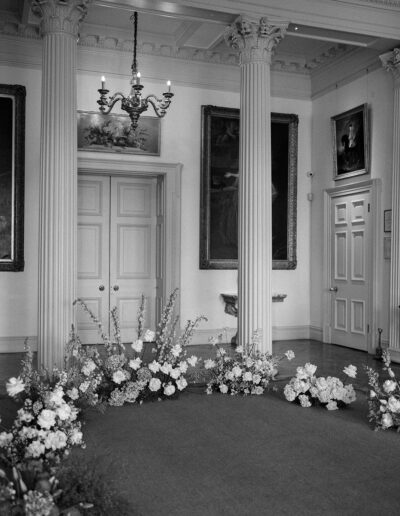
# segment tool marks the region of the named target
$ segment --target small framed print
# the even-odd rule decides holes
[[[388,210],[384,210],[384,231],[385,233],[389,233],[391,232],[392,214],[392,210],[390,209]]]
[[[337,180],[369,173],[369,136],[368,113],[368,105],[364,104],[335,116],[331,117],[333,146],[334,176],[334,180]]]
[[[384,255],[384,259],[386,260],[390,260],[391,258],[391,237],[384,237],[384,249],[383,247]]]

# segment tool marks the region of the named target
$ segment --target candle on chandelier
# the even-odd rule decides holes
[[[140,85],[140,80],[141,76],[140,72],[137,72],[137,84]]]
[[[105,80],[106,80],[104,76],[102,76],[101,79],[101,87],[104,91],[105,87]]]
[[[169,80],[167,81],[168,93],[172,92],[171,91],[171,81]]]

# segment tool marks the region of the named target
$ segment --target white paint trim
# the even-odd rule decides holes
[[[302,326],[274,326],[272,329],[272,337],[273,341],[292,340],[302,340],[311,338],[311,327],[306,325]],[[232,337],[236,334],[237,328],[222,328],[202,330],[200,329],[194,332],[190,345],[194,345],[209,344],[209,339],[212,337],[216,337],[222,333],[222,343],[230,343]],[[315,337],[315,340],[320,340],[320,338]]]
[[[101,154],[101,156],[87,152],[78,152],[78,172],[81,176],[85,174],[108,175],[151,176],[155,177],[160,176],[164,177],[165,229],[165,254],[164,258],[165,268],[164,289],[163,287],[164,301],[175,288],[180,289],[181,224],[181,181],[182,163],[166,163],[149,161],[148,157],[140,157],[129,155],[121,155],[117,158],[113,155]],[[180,316],[180,296],[178,296],[175,308],[176,314]]]
[[[25,343],[26,341],[32,351],[35,352],[37,351],[37,336],[31,336],[27,337],[19,336],[12,337],[0,337],[0,353],[23,353],[25,350]]]
[[[370,322],[370,331],[367,338],[367,349],[368,353],[375,352],[375,345],[373,337],[376,334],[378,326],[377,321],[377,306],[380,306],[378,295],[377,280],[379,276],[379,272],[382,268],[382,252],[377,243],[381,217],[380,212],[381,183],[380,179],[372,179],[339,186],[324,191],[324,231],[323,274],[324,282],[322,295],[323,301],[323,329],[322,342],[331,343],[331,324],[330,320],[331,316],[331,294],[329,294],[329,290],[331,274],[331,244],[332,230],[330,222],[330,217],[331,203],[333,198],[344,195],[358,194],[368,190],[370,194],[371,210],[371,223],[370,233],[372,254],[370,268],[368,275],[370,279],[369,284],[369,297],[371,301],[369,308],[368,319]]]
[[[323,328],[310,325],[310,337],[308,337],[312,340],[316,340],[322,342],[323,342]]]

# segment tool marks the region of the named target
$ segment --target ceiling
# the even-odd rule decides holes
[[[223,35],[225,28],[237,18],[238,13],[193,7],[200,2],[186,2],[155,0],[93,0],[89,7],[88,13],[81,27],[81,40],[104,42],[108,37],[118,49],[128,50],[132,47],[133,29],[130,16],[134,10],[138,10],[138,41],[139,49],[151,53],[152,49],[171,48],[169,55],[190,59],[235,64],[238,55],[224,43]],[[317,26],[313,23],[308,24],[292,22],[289,26],[285,37],[277,47],[274,57],[273,66],[299,73],[314,74],[322,68],[344,59],[362,49],[367,50],[374,56],[393,48],[399,40],[353,31],[346,31]],[[13,23],[19,26],[18,34],[22,34],[21,27],[35,28],[38,33],[38,20],[30,11],[31,0],[0,0],[0,19],[4,23]],[[375,0],[378,5],[382,0]],[[339,0],[328,0],[333,3]]]

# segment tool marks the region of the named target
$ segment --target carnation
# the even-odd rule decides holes
[[[18,377],[18,378],[13,377],[9,379],[9,380],[6,384],[6,388],[8,395],[12,397],[16,396],[25,389],[25,385],[23,381]]]
[[[263,394],[264,390],[263,387],[259,386],[255,386],[252,391],[252,394],[259,395]]]
[[[176,380],[181,376],[181,372],[179,368],[173,368],[172,370],[171,368],[170,375],[171,377]]]
[[[228,386],[225,384],[220,384],[219,387],[219,389],[222,394],[226,394],[228,391]]]
[[[256,373],[257,374],[253,374],[253,379],[252,379],[254,384],[257,385],[261,382],[261,375],[260,375]]]
[[[306,363],[304,367],[304,370],[307,375],[311,377],[314,376],[315,373],[318,367],[310,363]]]
[[[383,388],[385,392],[389,394],[395,390],[397,385],[395,381],[391,380],[386,380],[383,384]]]
[[[177,357],[181,354],[182,350],[182,346],[180,344],[176,344],[171,348],[171,352],[174,357]]]
[[[91,373],[96,369],[96,365],[92,359],[87,359],[89,360],[86,360],[82,368],[82,373],[86,376],[90,376]]]
[[[236,366],[232,368],[232,371],[235,377],[239,378],[242,374],[242,369],[238,366]]]
[[[295,400],[296,398],[296,393],[295,391],[290,384],[286,384],[284,388],[284,394],[287,400],[291,402]]]
[[[302,395],[299,395],[299,400],[302,407],[306,408],[311,407],[312,404],[311,403],[308,396],[304,394],[300,394]]]
[[[337,410],[338,408],[337,402],[333,400],[331,400],[327,403],[326,408],[328,410]]]
[[[167,375],[169,375],[172,369],[172,365],[168,362],[165,362],[160,368],[161,372]]]
[[[253,378],[253,376],[251,372],[250,371],[246,371],[243,375],[243,380],[249,382],[251,382]]]
[[[79,392],[77,388],[75,387],[73,387],[73,388],[67,391],[67,395],[71,398],[70,399],[74,401],[78,399],[79,397]]]
[[[83,436],[82,432],[76,428],[74,428],[69,436],[70,442],[73,445],[77,445],[82,444]]]
[[[215,367],[216,365],[215,361],[211,359],[207,359],[204,361],[204,365],[205,369],[211,369]]]
[[[32,442],[28,445],[28,446],[26,450],[26,457],[28,457],[38,458],[45,454],[45,445],[41,442],[37,440]]]
[[[13,435],[12,433],[8,433],[4,431],[0,433],[0,447],[2,448],[8,446],[8,444],[12,441],[13,437]]]
[[[295,355],[293,351],[291,350],[289,350],[284,353],[286,354],[284,354],[289,361],[295,358]]]
[[[356,378],[357,374],[357,367],[353,365],[346,366],[343,370],[344,373],[351,378]]]
[[[64,403],[64,404],[56,409],[57,416],[63,421],[64,421],[68,420],[71,416],[71,407],[66,403]]]
[[[385,413],[382,417],[382,428],[385,429],[390,428],[392,425],[393,427],[393,419],[391,415],[389,413]]]
[[[139,353],[142,351],[143,347],[143,341],[140,339],[138,339],[132,343],[131,346],[134,351],[138,353]]]
[[[400,400],[399,400],[393,396],[390,396],[388,400],[387,407],[389,411],[395,413],[399,413],[400,411]]]
[[[188,367],[188,365],[186,361],[183,361],[179,362],[179,368],[182,374],[186,374]]]
[[[54,450],[61,449],[65,448],[67,444],[67,436],[61,431],[59,430],[55,432],[49,432],[45,440],[45,448]]]

